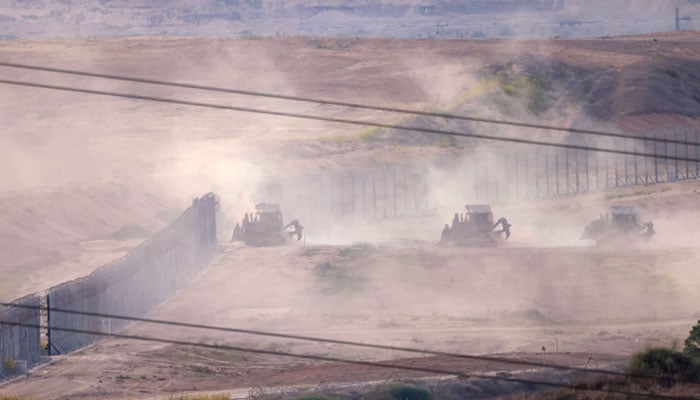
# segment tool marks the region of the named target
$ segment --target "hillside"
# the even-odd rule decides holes
[[[177,203],[156,185],[132,181],[128,182],[96,183],[89,185],[71,185],[60,188],[26,190],[0,193],[0,277],[0,301],[8,301],[29,293],[43,290],[63,281],[73,279],[86,275],[96,268],[118,258],[165,226],[185,208],[187,202]]]
[[[222,238],[231,221],[253,205],[266,178],[331,171],[346,171],[384,163],[459,162],[477,143],[417,134],[293,119],[48,91],[2,85],[0,115],[3,128],[0,143],[7,151],[0,160],[0,169],[11,172],[0,175],[3,210],[0,226],[4,255],[4,272],[50,267],[101,251],[116,256],[166,223],[155,216],[159,211],[183,208],[189,199],[212,190],[222,197]],[[308,38],[236,39],[143,37],[99,39],[19,40],[0,42],[0,59],[5,61],[79,69],[284,94],[426,110],[443,110],[470,115],[645,133],[697,126],[700,115],[700,39],[694,31],[661,35],[582,40],[478,40],[448,41]],[[4,79],[15,79],[321,115],[502,134],[535,136],[540,133],[409,117],[394,114],[195,91],[112,82],[2,68]],[[118,240],[85,248],[81,243],[107,239],[114,234],[137,240],[128,243]],[[101,215],[106,207],[115,212],[108,218]],[[107,258],[99,258],[88,263],[94,267]]]
[[[86,0],[12,0],[4,2],[0,10],[0,31],[4,37],[70,37],[150,35],[293,36],[299,35],[364,37],[441,38],[526,37],[530,38],[575,37],[632,34],[674,30],[675,6],[683,10],[683,29],[698,29],[696,19],[700,10],[700,4],[695,0],[636,0],[588,1],[584,8],[576,0],[504,0],[494,1],[472,0],[465,1],[445,0],[365,0],[301,1],[240,0],[154,1],[128,0],[95,2]]]
[[[672,34],[589,40],[490,40],[434,41],[297,38],[287,39],[130,38],[0,42],[0,57],[7,61],[79,69],[266,92],[426,110],[445,110],[466,115],[545,123],[576,128],[621,129],[635,134],[696,126],[700,114],[700,38],[694,31]],[[15,149],[0,162],[18,173],[2,176],[4,187],[55,185],[100,178],[149,174],[182,182],[178,189],[187,187],[189,196],[211,188],[211,177],[196,174],[225,174],[231,165],[252,171],[241,176],[246,186],[263,174],[308,168],[359,165],[405,158],[405,150],[416,156],[461,155],[461,147],[453,140],[405,132],[395,133],[329,123],[115,99],[7,86],[0,95],[4,147]],[[446,121],[408,118],[401,115],[196,91],[91,80],[88,87],[336,117],[346,117],[392,123],[444,127]],[[85,80],[68,76],[1,68],[8,78],[81,86],[88,85]],[[520,130],[453,122],[450,129],[520,135]],[[42,163],[25,163],[31,156],[39,156]],[[217,184],[226,185],[236,174],[218,180]],[[63,172],[58,177],[51,173],[59,167]],[[201,169],[205,161],[213,168]]]

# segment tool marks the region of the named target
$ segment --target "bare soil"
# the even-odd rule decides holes
[[[198,323],[473,354],[486,354],[540,360],[542,345],[548,349],[547,361],[559,364],[620,369],[630,354],[653,345],[669,345],[683,338],[698,316],[693,300],[698,291],[697,249],[684,247],[598,249],[594,247],[511,247],[479,249],[445,247],[430,243],[335,246],[318,245],[253,249],[234,243],[225,245],[224,252],[184,290],[154,310],[150,317]],[[296,359],[124,340],[107,340],[69,356],[57,357],[52,364],[38,369],[26,379],[4,386],[1,392],[40,398],[156,398],[167,393],[202,391],[249,392],[257,387],[312,386],[325,382],[352,382],[421,377],[425,375],[347,365],[324,364]],[[304,354],[315,354],[374,361],[389,360],[402,364],[463,371],[470,373],[521,372],[527,368],[433,357],[419,358],[412,354],[218,332],[134,323],[125,333],[153,337],[242,346]],[[677,194],[684,199],[695,194]]]

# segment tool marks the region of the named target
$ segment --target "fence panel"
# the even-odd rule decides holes
[[[216,230],[215,213],[218,200],[210,194],[194,201],[192,206],[168,227],[140,246],[130,252],[124,257],[95,271],[86,277],[59,285],[48,291],[47,304],[50,311],[49,328],[50,354],[65,354],[95,342],[100,336],[81,333],[62,331],[61,328],[109,333],[123,328],[127,321],[56,311],[56,309],[141,317],[171,295],[203,267],[216,246]]]
[[[20,363],[26,363],[26,368],[30,368],[41,362],[45,357],[44,351],[41,345],[41,336],[40,325],[41,317],[39,308],[41,299],[33,294],[13,301],[13,303],[33,308],[9,307],[0,307],[0,314],[0,360],[0,378],[10,376],[22,371]],[[21,326],[17,324],[27,325],[29,326]]]

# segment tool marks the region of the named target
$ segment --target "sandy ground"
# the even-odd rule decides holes
[[[514,221],[513,240],[498,248],[477,249],[439,246],[429,236],[438,236],[441,223],[435,224],[437,217],[360,226],[359,231],[379,230],[375,237],[396,237],[394,241],[333,245],[312,243],[276,248],[247,248],[238,243],[224,243],[223,252],[188,287],[150,313],[153,318],[471,354],[491,354],[539,360],[541,346],[545,346],[556,364],[620,369],[630,354],[650,346],[680,343],[699,316],[695,301],[700,290],[700,271],[696,266],[700,255],[693,232],[700,183],[687,182],[497,208],[493,211]],[[117,339],[104,341],[72,355],[56,357],[51,364],[33,371],[27,378],[1,387],[0,392],[39,398],[157,398],[165,394],[199,391],[223,391],[237,396],[264,387],[278,388],[291,385],[317,386],[324,382],[356,382],[417,377],[388,371],[242,353]],[[415,354],[188,329],[133,323],[125,333],[154,337],[376,361],[393,360],[402,364],[476,372],[520,371],[521,367],[459,362],[442,358],[416,358]],[[654,220],[658,233],[647,245],[625,248],[602,248],[578,239],[582,224],[595,217],[606,200],[639,206],[644,219]],[[107,258],[111,244],[97,241],[85,248]]]
[[[229,243],[222,254],[187,288],[157,308],[150,316],[155,318],[446,351],[477,354],[495,354],[536,359],[543,345],[553,353],[550,361],[562,364],[618,369],[629,354],[651,345],[669,345],[684,337],[698,315],[693,303],[700,280],[685,273],[698,259],[695,250],[684,248],[671,249],[521,248],[483,249],[446,248],[436,245],[365,245],[334,247],[322,246],[252,249]],[[388,379],[393,372],[338,365],[317,367],[315,363],[286,358],[122,340],[105,340],[94,346],[70,356],[57,357],[52,364],[36,370],[26,379],[4,386],[1,392],[40,398],[95,398],[152,397],[172,392],[241,389],[256,387]],[[162,338],[243,346],[303,354],[319,354],[374,361],[395,360],[402,364],[480,372],[512,371],[520,368],[435,358],[417,359],[411,354],[189,329],[135,323],[126,333]],[[666,258],[674,258],[677,268],[670,268]]]
[[[60,188],[27,189],[19,191],[0,192],[0,269],[0,300],[6,301],[47,289],[59,283],[87,275],[94,269],[118,258],[165,226],[185,208],[154,185],[132,180],[127,182],[97,183],[86,185],[73,185]]]

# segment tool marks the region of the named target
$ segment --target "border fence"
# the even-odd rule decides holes
[[[25,370],[39,364],[45,357],[41,343],[40,332],[38,328],[32,328],[12,324],[39,325],[40,321],[40,296],[30,295],[13,301],[17,304],[34,308],[6,307],[0,307],[0,320],[6,323],[0,323],[0,356],[2,364],[0,368],[0,378],[8,377],[16,373],[21,373]]]
[[[282,182],[270,182],[262,189],[260,197],[281,204],[284,212],[312,225],[321,224],[327,221],[340,222],[351,222],[355,220],[389,219],[420,215],[427,215],[432,212],[430,202],[428,172],[427,168],[403,165],[385,165],[340,173],[330,172],[308,176]]]
[[[64,310],[136,316],[143,316],[182,286],[204,266],[217,247],[215,215],[219,200],[211,193],[193,201],[192,206],[166,228],[122,258],[99,268],[86,277],[64,283],[48,290],[45,305],[40,295],[32,295],[16,300],[15,304],[36,307],[42,306],[42,310],[17,307],[5,307],[0,310],[0,357],[3,361],[3,372],[5,376],[22,371],[16,364],[26,363],[26,367],[31,367],[39,363],[49,355],[65,354],[95,342],[99,336],[62,331],[61,329],[85,330],[106,333],[115,332],[124,327],[125,320],[114,320],[51,310],[55,308]],[[42,346],[40,325],[47,327],[46,335],[47,341]],[[15,327],[11,323],[19,323],[33,327]]]
[[[635,139],[604,139],[597,142],[598,147],[653,155],[639,156],[533,145],[481,146],[458,161],[452,161],[429,167],[424,164],[391,164],[353,170],[320,172],[286,180],[270,180],[259,189],[258,199],[281,204],[285,213],[317,227],[327,222],[344,223],[356,221],[383,220],[427,216],[456,205],[470,203],[504,204],[557,197],[582,195],[616,189],[700,178],[700,146],[692,143],[700,143],[700,129],[682,129],[652,137],[675,141],[652,141],[642,135]],[[687,158],[695,161],[678,160],[673,158]]]

